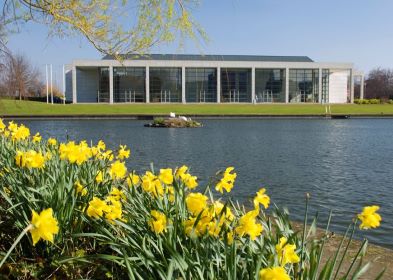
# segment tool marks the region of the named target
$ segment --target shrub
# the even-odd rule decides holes
[[[388,104],[393,104],[393,99],[389,99],[388,102]]]
[[[370,99],[369,102],[371,104],[379,104],[382,102],[378,99]]]
[[[322,254],[328,235],[331,214],[324,236],[320,239],[313,239],[308,234],[316,229],[316,217],[308,229],[308,214],[306,210],[302,233],[297,231],[291,225],[287,211],[275,207],[269,217],[265,212],[271,201],[263,188],[255,194],[252,209],[247,209],[233,201],[214,198],[212,188],[221,193],[231,192],[237,176],[232,166],[218,173],[217,178],[204,187],[203,192],[194,192],[198,184],[196,176],[190,175],[187,165],[174,170],[167,168],[155,172],[153,168],[142,175],[127,171],[124,161],[130,155],[127,147],[121,145],[117,151],[107,150],[104,141],[99,141],[95,146],[88,146],[85,141],[79,142],[58,143],[56,139],[42,140],[38,133],[31,138],[29,128],[11,123],[6,126],[0,121],[0,215],[2,223],[0,252],[4,256],[0,263],[1,273],[7,277],[37,279],[51,278],[66,279],[92,278],[97,279],[143,279],[272,279],[271,274],[280,275],[281,279],[329,279],[338,274],[360,276],[369,266],[361,262],[368,243],[365,239],[358,252],[344,270],[342,264],[348,261],[346,254],[358,221],[354,219],[343,238],[334,258],[322,262]],[[377,212],[379,206],[369,206],[357,217],[361,222],[360,229],[378,227],[381,219]],[[307,210],[309,197],[306,196]]]

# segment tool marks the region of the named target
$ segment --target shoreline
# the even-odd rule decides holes
[[[259,114],[180,114],[193,119],[393,119],[393,114],[334,114],[330,115],[298,114],[279,115],[265,114],[267,115]],[[97,120],[106,120],[104,119],[113,120],[120,119],[131,120],[152,120],[159,117],[168,117],[168,114],[45,114],[39,115],[17,114],[0,114],[0,118],[7,119],[24,120]]]

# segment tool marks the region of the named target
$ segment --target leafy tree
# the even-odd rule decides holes
[[[118,54],[133,54],[144,53],[157,43],[172,42],[179,38],[181,43],[187,37],[198,40],[207,38],[201,27],[195,22],[190,13],[191,9],[197,5],[198,0],[80,0],[5,0],[3,7],[2,29],[10,30],[32,21],[47,25],[50,29],[50,34],[63,37],[77,34],[81,34],[99,51],[104,54],[114,55],[119,58]],[[4,37],[0,37],[0,41],[4,43]]]

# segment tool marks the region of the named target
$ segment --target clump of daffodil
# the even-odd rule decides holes
[[[78,144],[77,144],[73,141],[71,141],[66,144],[62,143],[61,143],[59,148],[60,158],[64,160],[68,160],[71,163],[76,163],[80,165],[88,160],[92,157],[92,153],[91,148],[87,145],[86,141],[82,141]]]
[[[126,200],[126,196],[123,191],[117,188],[118,187],[113,187],[109,194],[109,196],[114,198],[114,199],[119,201],[122,200]]]
[[[89,205],[86,211],[87,215],[90,217],[95,218],[99,218],[103,216],[106,211],[106,213],[110,212],[110,208],[109,207],[105,201],[100,199],[97,197],[93,197],[93,198],[89,203]]]
[[[245,235],[249,235],[251,239],[251,240],[255,240],[258,236],[260,236],[263,230],[263,226],[261,224],[257,223],[256,218],[259,214],[257,210],[253,210],[248,212],[241,217],[240,218],[238,222],[238,224],[235,229],[236,234],[240,236],[241,237]]]
[[[18,127],[17,125],[12,122],[10,122],[8,128],[10,132],[12,140],[14,141],[18,141],[27,139],[30,136],[30,132],[29,128],[25,127],[23,124]]]
[[[294,264],[292,263],[297,263],[300,261],[300,257],[296,254],[295,249],[296,251],[296,245],[294,244],[288,244],[287,242],[287,238],[283,237],[281,237],[278,244],[275,246],[277,255],[279,259],[280,266],[284,266],[289,263]]]
[[[124,162],[117,161],[113,163],[112,163],[109,170],[109,173],[112,179],[121,179],[125,177],[127,172],[127,169]]]
[[[182,167],[178,168],[175,172],[175,177],[177,180],[181,180],[185,185],[187,188],[191,190],[197,187],[198,185],[196,176],[192,176],[191,174],[187,173],[188,167],[184,165]]]
[[[130,150],[129,149],[128,150],[126,145],[120,145],[120,148],[118,152],[117,158],[121,160],[123,160],[129,158],[130,154]]]
[[[167,225],[167,217],[162,213],[158,211],[154,210],[152,210],[151,213],[151,217],[149,220],[149,225],[151,230],[156,233],[159,234],[165,231],[166,231]]]
[[[48,241],[53,243],[54,239],[54,235],[58,233],[59,229],[57,220],[53,216],[53,212],[52,207],[44,210],[39,214],[33,210],[32,213],[32,217],[30,231],[32,237],[33,245],[34,245],[41,239]]]
[[[259,275],[259,280],[291,280],[290,276],[287,274],[286,270],[282,267],[274,267],[270,268],[265,268],[260,270]]]
[[[380,226],[380,223],[382,219],[381,216],[375,211],[378,211],[380,207],[378,206],[366,206],[365,208],[364,206],[362,213],[358,214],[357,218],[361,221],[360,228],[361,229],[365,229],[376,228]]]
[[[15,161],[17,165],[21,167],[34,168],[43,168],[45,163],[45,157],[42,153],[32,150],[26,151],[28,152],[17,151],[15,158]]]
[[[148,170],[142,178],[142,189],[146,192],[152,195],[157,198],[158,197],[162,197],[164,193],[164,189],[159,178],[149,171]]]
[[[215,188],[215,189],[221,193],[223,193],[223,190],[227,191],[225,192],[230,192],[232,189],[234,185],[235,180],[237,176],[237,175],[235,172],[231,173],[234,169],[234,167],[227,167],[225,171],[222,178],[217,184]]]
[[[98,184],[99,183],[103,182],[104,176],[103,172],[102,171],[98,171],[96,175],[95,180]]]

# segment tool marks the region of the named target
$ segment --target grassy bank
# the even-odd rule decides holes
[[[251,104],[188,104],[184,105],[180,104],[117,104],[113,105],[105,104],[70,104],[66,105],[58,104],[53,105],[39,102],[10,100],[0,100],[0,114],[2,117],[9,115],[93,115],[99,114],[106,115],[127,114],[134,115],[154,115],[167,114],[170,112],[176,112],[177,114],[200,115],[301,115],[325,115],[326,106],[318,104],[259,104],[255,105]],[[388,104],[368,105],[344,104],[330,105],[332,114],[363,115],[373,115],[377,116],[384,115],[393,115],[393,105]]]

